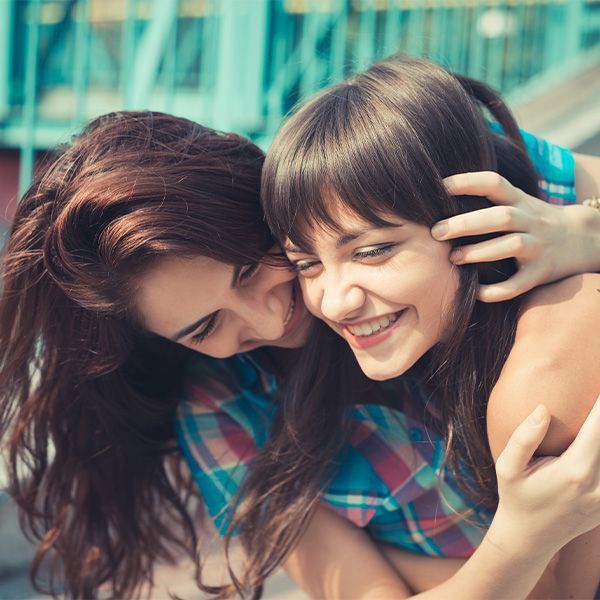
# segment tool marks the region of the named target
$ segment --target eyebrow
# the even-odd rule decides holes
[[[193,323],[185,327],[179,331],[169,338],[172,341],[176,342],[193,332],[201,325],[210,319],[215,313],[214,312],[199,319]],[[242,266],[235,266],[233,270],[230,286],[232,289],[236,286]]]
[[[363,235],[372,231],[372,226],[366,226],[368,227],[345,231],[335,240],[335,247],[339,249],[345,245],[359,238]],[[284,250],[291,253],[306,253],[306,250],[299,247],[293,244],[285,244]],[[398,228],[404,226],[401,224],[394,224],[382,229],[393,228]]]

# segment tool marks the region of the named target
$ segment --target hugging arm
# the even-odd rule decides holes
[[[489,401],[487,419],[490,447],[495,458],[499,456],[512,431],[524,414],[539,402],[543,402],[549,409],[552,419],[548,433],[540,447],[539,454],[549,456],[572,452],[570,446],[592,406],[600,385],[600,372],[597,368],[597,358],[600,354],[600,346],[598,309],[600,305],[600,274],[587,274],[570,277],[558,283],[534,290],[525,300],[518,325],[514,345]],[[600,581],[600,528],[573,541],[561,551],[552,568],[557,597],[592,597]],[[575,481],[580,477],[579,465],[574,464],[571,476]],[[532,521],[538,514],[531,512]]]
[[[528,195],[510,184],[506,179],[494,172],[479,172],[454,175],[445,179],[447,190],[453,195],[484,195],[499,206],[462,214],[440,222],[442,227],[433,227],[432,234],[438,241],[488,233],[507,232],[503,236],[477,244],[468,245],[454,251],[451,257],[455,264],[486,262],[512,257],[518,259],[519,271],[507,281],[480,287],[480,300],[488,302],[502,301],[526,292],[535,287],[578,273],[600,271],[600,212],[581,205],[555,206]],[[600,195],[600,158],[575,154],[576,191],[578,204],[588,197]]]
[[[600,465],[600,448],[596,442],[600,433],[600,402],[598,400],[572,446],[561,457],[530,462],[531,457],[547,431],[550,419],[548,411],[541,407],[515,430],[497,463],[500,501],[497,513],[483,542],[470,559],[446,581],[416,596],[420,598],[443,599],[450,597],[465,597],[473,599],[525,598],[533,588],[557,550],[576,536],[589,530],[600,522],[600,484],[596,474]],[[390,564],[364,531],[326,509],[320,508],[302,538],[286,560],[285,566],[291,577],[314,598],[340,598],[369,600],[412,597],[407,585],[395,577]],[[572,473],[576,467],[580,476],[575,482]],[[536,520],[531,519],[532,510],[539,516]]]

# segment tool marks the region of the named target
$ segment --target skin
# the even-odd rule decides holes
[[[233,267],[212,264],[204,257],[161,262],[141,280],[138,308],[148,329],[169,338],[201,319],[219,311],[218,326],[202,341],[191,339],[206,327],[206,322],[177,341],[207,355],[221,358],[262,346],[293,348],[301,346],[306,337],[311,317],[305,313],[300,295],[296,295],[295,312],[299,314],[291,331],[285,331],[285,322],[289,312],[295,277],[288,270],[263,267],[232,284]],[[377,549],[362,530],[359,535],[353,535],[352,539],[375,554],[376,561],[384,560],[383,573],[391,563],[415,590],[426,589],[437,582],[434,577],[441,574],[439,561],[425,557],[417,557],[392,548]],[[476,190],[471,177],[467,182],[456,176],[451,193],[482,193],[497,201],[511,205],[520,213],[531,216],[531,210],[539,201],[530,198],[524,203],[520,192],[511,186],[498,186],[495,178],[484,175],[476,181]],[[457,221],[458,217],[448,220],[446,239],[494,229],[491,217],[486,228],[486,215],[478,215],[478,223]],[[577,230],[579,238],[587,236],[596,245],[598,225],[586,211],[587,220],[573,221],[572,229]],[[353,526],[346,521],[335,530],[342,536],[329,535],[328,527],[323,526],[319,529],[326,540],[335,541],[337,548],[348,543],[343,530]],[[531,247],[547,247],[544,237],[549,231],[536,229],[530,219],[528,233],[531,237]],[[521,272],[531,266],[549,260],[545,253],[533,253],[520,258]],[[299,584],[310,591],[311,587],[305,576],[319,573],[320,561],[313,561],[311,570],[302,569],[295,577]],[[303,538],[286,563],[286,567],[294,576],[294,557],[306,557],[306,545]],[[562,266],[565,271],[580,269],[585,256],[590,254],[587,250]],[[443,558],[445,567],[444,578],[451,575],[460,565],[461,561],[450,563]],[[519,285],[537,285],[529,270],[528,275]],[[546,214],[555,208],[540,203]],[[206,286],[208,272],[217,276]],[[563,461],[563,471],[556,469],[559,475],[569,471]],[[555,229],[565,231],[564,221]],[[207,289],[212,291],[208,298],[202,295]],[[325,508],[325,521],[332,523]],[[555,493],[567,489],[563,484]],[[369,577],[376,576],[377,571],[371,571]],[[488,257],[494,249],[487,249]],[[572,502],[569,511],[576,507]],[[469,256],[462,262],[470,262]],[[324,597],[318,592],[315,597]],[[357,595],[342,597],[361,597]]]
[[[400,225],[394,228],[371,225],[345,207],[339,198],[329,198],[328,203],[337,222],[336,231],[315,226],[312,248],[298,248],[289,239],[284,245],[288,258],[298,272],[307,308],[347,341],[363,371],[371,379],[384,380],[402,375],[432,348],[445,342],[451,325],[454,307],[459,301],[456,267],[449,261],[449,244],[433,239],[426,227],[386,214],[385,219]],[[490,447],[496,459],[517,426],[538,403],[544,402],[552,414],[552,426],[539,450],[542,455],[558,455],[571,444],[590,410],[600,385],[600,373],[591,357],[600,355],[600,339],[597,335],[600,275],[586,273],[532,291],[523,304],[513,347],[490,397],[487,422]],[[563,550],[557,564],[570,566],[561,570],[570,577],[562,577],[557,569],[557,586],[564,594],[591,595],[600,583],[598,564],[599,532],[592,532]]]
[[[296,247],[288,240],[284,246],[288,258],[298,273],[308,310],[326,323],[348,342],[361,368],[368,377],[377,380],[387,380],[406,372],[432,347],[445,339],[452,320],[453,304],[458,288],[458,270],[448,259],[450,244],[433,240],[429,228],[386,214],[386,220],[395,223],[396,227],[376,228],[349,212],[339,203],[332,216],[343,226],[336,232],[319,229],[315,232],[315,246],[310,250]],[[372,323],[377,319],[398,319],[382,333],[364,336],[372,331],[365,322]],[[359,344],[381,338],[376,345],[364,348]],[[335,206],[336,199],[331,198],[327,204]]]
[[[580,206],[584,199],[600,195],[600,157],[575,155],[575,168],[577,205],[558,208],[545,204],[517,189],[496,173],[486,172],[461,174],[448,177],[445,181],[448,191],[453,195],[466,194],[485,196],[499,205],[490,209],[475,211],[443,220],[432,228],[432,236],[440,242],[464,236],[505,230],[512,233],[482,243],[455,249],[450,258],[456,265],[497,260],[506,257],[515,257],[519,265],[518,273],[505,282],[480,287],[479,299],[486,302],[502,301],[522,294],[538,286],[580,272],[600,272],[600,212]],[[574,269],[573,257],[577,257],[578,268]],[[563,252],[568,239],[569,252]],[[557,236],[565,235],[561,242]]]
[[[480,599],[523,598],[540,577],[555,548],[562,546],[561,535],[568,531],[574,537],[586,531],[594,510],[589,503],[591,496],[600,492],[600,483],[594,472],[600,465],[600,448],[597,443],[600,426],[600,400],[594,406],[575,441],[561,457],[548,459],[531,464],[532,454],[546,433],[551,416],[541,405],[515,430],[507,447],[498,459],[497,470],[500,501],[494,520],[483,541],[472,557],[455,572],[456,562],[431,559],[432,573],[423,580],[423,572],[418,561],[408,559],[401,551],[381,553],[370,541],[365,532],[323,508],[318,510],[297,547],[288,558],[286,567],[291,576],[314,598],[357,598],[373,600],[378,599],[415,597],[409,587],[423,586],[418,598],[461,598]],[[558,594],[544,575],[531,597],[587,597]],[[403,582],[394,581],[390,566],[406,577]],[[581,464],[592,461],[592,468],[584,478]],[[561,529],[554,526],[560,511],[564,518]],[[510,496],[504,495],[508,485],[511,490]],[[356,570],[357,558],[362,568]],[[530,519],[533,512],[537,519]]]
[[[233,269],[201,256],[190,259],[165,259],[139,281],[138,310],[149,330],[168,338],[199,320],[223,309],[218,327],[202,342],[192,340],[192,336],[201,332],[202,326],[177,342],[210,356],[221,358],[263,346],[293,348],[302,347],[308,327],[302,316],[304,333],[284,339],[285,304],[289,310],[295,276],[282,269],[262,266],[259,272],[231,287]],[[539,285],[580,272],[600,272],[600,212],[580,206],[554,207],[525,194],[494,173],[481,172],[456,175],[446,179],[449,192],[456,195],[466,194],[483,195],[497,203],[497,207],[460,215],[440,222],[445,232],[439,235],[433,227],[432,236],[439,241],[501,230],[517,232],[508,249],[498,248],[496,240],[462,248],[463,255],[453,255],[449,258],[457,265],[475,262],[496,260],[506,256],[515,256],[519,263],[519,272],[505,283],[481,287],[480,300],[498,301],[521,294]],[[577,194],[579,202],[600,190],[600,158],[576,155]],[[206,277],[216,266],[218,275],[206,286]],[[297,293],[297,311],[302,309],[301,298]],[[169,274],[175,264],[178,272]],[[571,251],[567,253],[562,250],[568,245]]]
[[[137,300],[137,308],[148,330],[212,357],[221,358],[267,346],[282,348],[300,348],[304,342],[312,319],[305,309],[295,281],[295,275],[285,268],[276,268],[265,265],[246,267],[240,270],[206,257],[199,256],[190,258],[169,257],[163,260],[141,278]]]

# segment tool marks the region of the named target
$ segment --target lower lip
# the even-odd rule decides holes
[[[301,292],[296,284],[293,291],[294,296],[295,300],[295,304],[293,313],[290,319],[285,326],[284,329],[283,335],[286,335],[292,331],[298,325],[302,318],[304,311],[304,304],[303,304]]]
[[[348,328],[343,327],[343,335],[347,342],[353,347],[359,349],[363,349],[370,348],[385,341],[402,322],[407,309],[404,309],[398,316],[397,320],[389,327],[383,330],[368,336],[357,336],[351,333]]]

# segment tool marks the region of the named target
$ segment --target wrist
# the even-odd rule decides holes
[[[538,563],[541,567],[545,566],[562,545],[560,542],[554,542],[548,534],[547,527],[536,527],[536,519],[531,515],[525,515],[521,518],[507,510],[500,503],[483,542],[492,548],[494,552],[500,556],[505,556],[507,560],[519,559],[523,564]]]
[[[575,272],[600,272],[600,210],[592,207],[580,205],[565,207],[569,216],[567,228],[571,232],[569,238],[574,241],[579,239],[581,243],[575,244],[575,247],[580,249],[581,261]]]
[[[590,239],[590,259],[589,272],[600,272],[600,208],[583,207],[587,209],[584,218],[584,227],[585,227]]]

